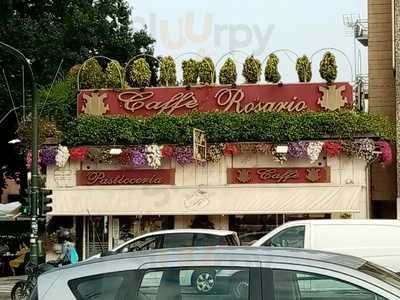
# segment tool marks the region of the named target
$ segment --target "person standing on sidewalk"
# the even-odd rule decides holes
[[[69,230],[65,229],[61,229],[58,233],[58,242],[63,245],[62,246],[62,252],[58,258],[55,262],[56,265],[61,265],[76,264],[79,260],[78,254],[77,254],[74,243],[72,241],[72,236]]]

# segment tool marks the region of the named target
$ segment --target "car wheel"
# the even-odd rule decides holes
[[[205,270],[207,271],[201,271],[195,272],[192,276],[192,285],[197,291],[198,292],[202,294],[207,294],[211,292],[214,289],[215,285],[215,272]]]
[[[247,276],[243,276],[239,275],[233,277],[230,289],[231,295],[236,299],[246,299],[248,298],[249,288],[249,282]]]

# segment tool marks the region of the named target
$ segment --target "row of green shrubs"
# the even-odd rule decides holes
[[[82,88],[123,88],[128,86],[127,80],[133,87],[142,87],[149,86],[151,78],[151,70],[149,65],[145,58],[139,58],[135,60],[128,66],[126,74],[124,74],[124,70],[118,61],[112,60],[108,63],[104,71],[97,60],[93,58],[86,61],[82,68],[80,79]],[[211,58],[207,57],[199,61],[193,59],[189,59],[182,62],[183,80],[183,85],[209,84],[216,83],[216,71],[214,63]],[[159,82],[161,86],[177,86],[176,65],[174,59],[170,56],[160,58],[160,73]],[[261,61],[253,56],[249,56],[244,61],[242,74],[247,83],[256,83],[260,81],[262,66]],[[331,52],[327,52],[320,63],[320,67],[319,71],[322,78],[329,83],[333,82],[337,76],[337,68],[335,56]],[[235,84],[237,80],[237,72],[235,62],[229,57],[222,66],[219,72],[219,84]],[[278,83],[282,80],[278,69],[279,59],[275,54],[269,54],[264,73],[266,82]],[[300,82],[310,82],[312,78],[311,60],[305,55],[297,59],[296,65],[296,69],[298,76]],[[76,74],[81,66],[77,66],[72,69],[72,73]]]
[[[270,142],[274,143],[303,140],[328,139],[351,139],[359,137],[373,136],[390,140],[394,138],[394,130],[390,122],[385,118],[372,114],[348,112],[317,113],[313,112],[298,113],[294,114],[288,113],[259,113],[248,115],[233,113],[220,113],[195,113],[182,116],[158,115],[148,118],[126,117],[82,116],[73,121],[64,131],[64,143],[71,146],[84,145],[127,145],[156,143],[161,144],[192,144],[192,128],[197,128],[205,131],[207,139],[210,143],[237,142]]]

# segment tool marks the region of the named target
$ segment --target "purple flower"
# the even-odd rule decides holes
[[[144,149],[145,148],[136,148],[136,149],[132,151],[132,164],[135,166],[144,166],[146,163],[146,155]]]
[[[54,147],[48,147],[41,149],[40,154],[39,152],[40,156],[41,162],[46,165],[53,165],[56,163],[56,159],[57,149]]]
[[[180,147],[176,147],[175,150],[176,160],[180,165],[191,164],[193,160],[193,150],[191,146],[178,146]]]
[[[299,141],[301,142],[292,142],[288,143],[288,153],[290,157],[298,159],[306,157],[308,143],[303,141]]]

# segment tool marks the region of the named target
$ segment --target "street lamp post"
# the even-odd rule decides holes
[[[39,132],[38,115],[38,96],[33,72],[30,64],[26,57],[18,50],[11,46],[0,41],[0,48],[20,60],[26,68],[30,77],[32,96],[32,156],[31,179],[30,199],[32,207],[31,232],[30,242],[31,246],[30,255],[31,261],[34,265],[38,265],[39,261],[38,222],[39,196],[40,190],[40,179],[38,169],[38,136]]]

